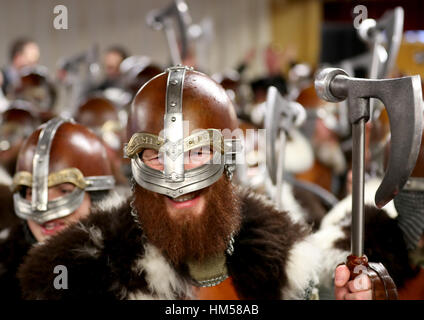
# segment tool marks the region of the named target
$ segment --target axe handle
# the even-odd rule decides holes
[[[286,133],[283,129],[280,132],[280,144],[278,161],[277,166],[276,187],[275,194],[275,198],[277,205],[278,210],[283,210],[282,199],[282,189],[284,170],[285,155],[286,137]]]
[[[175,65],[181,64],[182,62],[181,56],[179,51],[177,38],[175,32],[174,28],[171,21],[165,19],[164,24],[164,29],[167,41],[171,56],[172,63]]]
[[[361,118],[358,122],[352,124],[353,144],[352,155],[352,213],[351,246],[352,254],[357,257],[361,257],[363,255],[364,239],[364,189],[365,167],[365,119]]]

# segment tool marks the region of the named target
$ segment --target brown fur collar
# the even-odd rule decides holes
[[[317,231],[318,230],[322,220],[328,210],[318,197],[309,191],[295,186],[293,189],[293,195],[300,205],[305,211],[306,215],[305,219],[307,224],[311,226],[313,231]]]
[[[177,299],[190,297],[190,284],[183,270],[176,270],[170,266],[159,251],[147,242],[142,231],[131,216],[129,202],[118,208],[103,212],[93,213],[77,225],[71,227],[43,244],[32,249],[18,272],[25,298],[34,299],[78,299],[91,298],[122,299]],[[246,191],[240,191],[243,219],[241,229],[235,237],[234,253],[227,257],[227,267],[240,298],[275,299],[281,298],[281,291],[287,284],[289,275],[285,271],[290,249],[297,242],[304,238],[308,232],[303,226],[293,223],[287,213],[279,212],[261,198]],[[52,284],[56,275],[53,271],[56,265],[65,265],[68,270],[69,290],[56,290]],[[162,276],[167,275],[168,281]]]
[[[133,287],[146,288],[146,280],[142,277],[135,277],[131,271],[131,266],[138,255],[143,255],[144,251],[142,233],[131,217],[129,204],[127,203],[118,209],[113,209],[109,212],[93,213],[88,217],[42,244],[33,248],[29,253],[20,269],[18,274],[23,290],[24,297],[28,299],[82,299],[88,297],[94,297],[104,299],[114,299],[125,295],[124,288],[129,291]],[[64,265],[68,271],[69,289],[56,290],[53,285],[56,275],[53,272],[56,265]]]
[[[0,202],[1,206],[0,223],[0,230],[13,226],[15,224],[19,223],[20,219],[15,215],[14,211],[13,198],[13,194],[10,189],[10,186],[6,185],[0,184]]]
[[[286,212],[280,212],[270,203],[266,202],[264,198],[246,191],[241,191],[243,220],[241,230],[235,239],[234,254],[227,259],[227,265],[235,287],[240,297],[248,299],[281,299],[281,291],[287,284],[289,275],[286,274],[285,268],[288,261],[289,252],[293,245],[305,237],[308,232],[304,226],[293,223],[289,216]]]
[[[23,261],[24,258],[31,246],[31,245],[26,236],[24,222],[22,222],[11,227],[0,230],[0,235],[3,237],[0,240],[0,300],[21,299],[21,292],[16,274],[19,266]]]

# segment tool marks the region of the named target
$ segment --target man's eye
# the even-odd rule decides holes
[[[148,150],[144,150],[138,154],[138,155],[141,160],[146,162],[149,161],[155,160],[159,158],[159,154],[156,152],[151,152],[153,151],[146,149]]]
[[[195,156],[207,156],[211,154],[211,150],[207,148],[201,148],[203,149],[198,149],[192,150],[191,154]]]
[[[153,157],[143,158],[144,163],[145,162],[154,162],[159,161],[159,156],[151,156]]]
[[[68,194],[72,192],[73,190],[73,188],[61,188],[60,191],[64,194]]]
[[[30,198],[32,195],[32,188],[26,187],[24,191],[25,193],[25,198]]]

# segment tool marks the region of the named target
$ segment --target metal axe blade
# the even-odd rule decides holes
[[[350,78],[342,69],[328,68],[321,71],[316,77],[315,84],[318,95],[325,100],[332,102],[336,102],[347,99],[349,111],[349,120],[352,125],[353,141],[352,164],[352,234],[351,243],[353,256],[358,257],[363,256],[364,235],[364,180],[365,150],[365,123],[369,118],[370,98],[376,98],[382,101],[386,108],[389,118],[391,133],[391,145],[388,166],[383,180],[376,193],[375,198],[376,205],[381,208],[396,196],[405,184],[413,169],[420,149],[423,117],[423,106],[420,77],[418,76],[382,80]]]
[[[361,119],[367,120],[370,112],[362,101],[376,98],[382,101],[388,113],[391,133],[391,145],[388,166],[381,184],[377,191],[375,198],[376,205],[381,208],[396,196],[405,184],[413,169],[418,156],[423,126],[423,103],[420,76],[414,76],[392,79],[379,80],[351,78],[341,69],[328,68],[321,71],[316,78],[315,86],[319,96],[325,100],[332,102],[336,102],[348,99],[350,123],[355,124]]]
[[[267,94],[265,118],[264,121],[266,132],[266,145],[267,143],[266,157],[267,169],[270,177],[274,185],[277,183],[277,170],[278,162],[276,156],[276,151],[275,144],[280,132],[288,133],[292,128],[299,127],[306,120],[306,112],[302,106],[298,103],[286,100],[281,95],[275,87],[272,86],[268,88]],[[284,152],[284,150],[280,150],[280,152]]]

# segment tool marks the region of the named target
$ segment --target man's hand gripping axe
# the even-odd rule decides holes
[[[351,78],[342,69],[328,68],[323,70],[316,76],[315,83],[316,91],[321,98],[330,102],[338,102],[347,99],[349,112],[349,120],[352,126],[353,143],[352,156],[352,214],[351,245],[352,255],[348,257],[347,265],[351,272],[351,280],[359,274],[353,270],[358,270],[360,265],[368,267],[367,259],[364,255],[364,179],[365,154],[365,123],[370,117],[370,98],[376,98],[382,101],[387,111],[389,118],[391,134],[390,151],[388,166],[381,184],[378,189],[375,196],[375,204],[380,208],[384,206],[398,194],[406,182],[414,167],[417,159],[420,147],[423,122],[423,105],[420,76],[415,76],[382,80]]]

